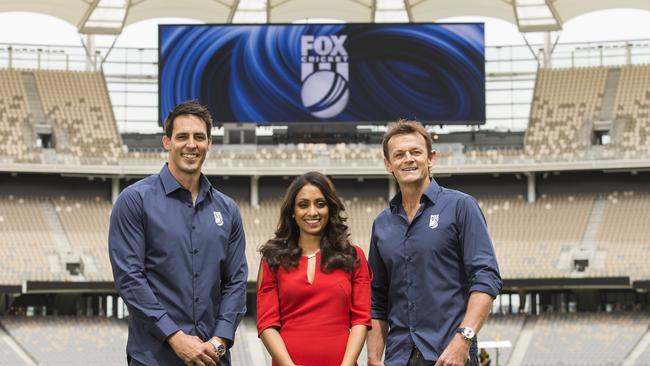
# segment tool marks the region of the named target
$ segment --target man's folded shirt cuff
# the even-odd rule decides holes
[[[229,323],[221,321],[223,322],[217,322],[213,335],[222,339],[227,343],[228,348],[232,347],[234,340],[235,330],[233,326]]]
[[[164,314],[161,318],[156,321],[155,325],[158,331],[156,335],[160,340],[164,342],[171,335],[181,329],[178,326],[171,318],[168,314]]]
[[[497,287],[479,283],[480,284],[475,284],[470,287],[469,291],[470,293],[475,292],[480,292],[485,293],[489,295],[493,298],[497,298],[496,297],[500,292],[500,288]]]

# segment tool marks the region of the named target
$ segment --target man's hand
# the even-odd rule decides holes
[[[469,354],[470,342],[464,339],[462,335],[456,334],[453,338],[440,357],[434,366],[464,366],[468,358]]]
[[[219,359],[212,344],[203,341],[198,337],[185,334],[183,331],[179,331],[168,337],[168,342],[179,358],[188,366],[216,366],[219,361]]]

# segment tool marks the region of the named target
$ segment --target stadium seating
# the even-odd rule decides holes
[[[248,281],[256,281],[260,260],[259,247],[272,237],[278,223],[279,211],[279,201],[262,201],[259,206],[255,207],[246,202],[239,201],[237,202],[240,208],[247,242],[246,253],[249,268]]]
[[[650,224],[650,210],[650,193],[629,192],[613,193],[608,196],[608,204],[603,214],[602,223],[599,227],[597,238],[599,247],[607,252],[607,273],[611,276],[630,276],[632,280],[645,279],[650,279]]]
[[[464,154],[440,150],[437,164],[521,163],[535,161],[564,160],[577,160],[591,157],[591,123],[598,119],[609,69],[605,67],[566,69],[539,69],[524,148],[471,148]],[[57,139],[57,156],[48,156],[58,162],[88,164],[159,165],[165,154],[158,151],[124,151],[111,106],[103,75],[95,72],[45,71],[27,71],[33,73],[46,117],[64,132]],[[215,146],[206,164],[210,166],[241,168],[253,166],[300,167],[340,166],[355,167],[380,167],[383,156],[380,145],[357,143],[327,145],[320,143],[292,143],[273,146],[251,146],[240,148],[236,146]],[[621,140],[614,141],[603,156],[611,157],[613,153],[632,158],[650,152],[650,80],[650,66],[646,65],[621,66],[620,82],[616,91],[614,122],[624,124]],[[0,70],[0,135],[7,143],[0,146],[0,158],[18,162],[46,162],[41,149],[28,143],[32,138],[32,117],[20,70]]]
[[[0,157],[6,155],[16,157],[18,161],[24,161],[29,147],[25,144],[24,127],[29,125],[29,120],[31,115],[26,98],[26,94],[22,83],[20,71],[14,70],[0,70],[0,142]]]
[[[112,281],[112,275],[108,258],[107,247],[108,219],[111,207],[109,202],[96,199],[86,199],[63,197],[52,198],[0,196],[0,226],[4,235],[0,236],[0,255],[7,260],[7,265],[0,267],[0,284],[20,285],[24,280],[41,281],[70,281],[75,279],[66,271],[64,261],[68,252],[78,253],[82,255],[83,268],[83,279],[90,281]],[[63,228],[63,239],[71,248],[57,246],[55,237],[50,220],[54,220],[54,224]],[[53,206],[56,213],[54,217],[47,217],[47,206]]]
[[[33,280],[49,281],[66,280],[68,276],[60,264],[60,253],[55,244],[55,240],[48,223],[42,212],[39,199],[31,197],[0,196],[0,241],[0,258],[2,258],[2,266],[0,266],[0,284],[9,285],[21,285],[23,281],[28,279]]]
[[[377,166],[382,167],[383,155],[380,145],[348,144],[343,143],[332,145],[321,143],[317,144],[303,143],[297,144],[283,144],[275,146],[257,146],[251,145],[238,147],[234,146],[213,146],[206,162],[207,166],[214,166],[240,168],[251,166],[282,167],[304,166],[306,170],[312,170],[319,167],[336,166]]]
[[[522,196],[498,197],[478,197],[479,205],[483,210],[498,258],[502,277],[507,278],[533,278],[566,277],[569,273],[556,267],[563,249],[579,245],[587,223],[594,197],[589,195],[543,195],[534,203],[527,203]]]
[[[484,163],[502,164],[508,162],[521,163],[525,162],[530,158],[526,156],[526,150],[519,148],[487,148],[485,149],[474,149],[465,153],[465,158],[466,162],[475,164]]]
[[[535,325],[533,337],[526,351],[523,365],[556,365],[560,362],[565,365],[608,365],[621,364],[647,330],[650,323],[650,318],[647,313],[622,313],[618,314],[596,313],[569,314],[547,313],[539,316]]]
[[[26,317],[6,316],[0,318],[0,322],[8,332],[39,364],[57,366],[67,366],[76,365],[80,366],[95,365],[117,365],[126,364],[126,355],[127,325],[126,321],[108,318],[96,317],[53,316],[41,317]]]
[[[636,152],[642,152],[646,153],[650,152],[650,66],[644,65],[628,65],[621,68],[620,82],[615,104],[616,106],[615,113],[618,120],[625,124],[621,146],[622,150],[629,155],[634,156]]]
[[[369,248],[372,229],[372,223],[379,213],[388,207],[388,203],[383,197],[373,198],[361,198],[353,197],[349,199],[342,198],[346,208],[346,216],[349,218],[347,223],[351,230],[351,242],[360,246],[367,253]]]
[[[522,365],[538,366],[547,365],[610,365],[623,363],[646,332],[650,323],[650,315],[643,312],[623,313],[547,313],[537,316],[527,316],[532,323],[532,338],[525,351]],[[11,338],[36,361],[45,365],[117,365],[125,363],[125,351],[127,332],[126,322],[109,318],[93,317],[53,316],[43,317],[5,316],[0,318],[0,324]],[[244,317],[237,330],[235,344],[231,352],[232,365],[271,365],[270,358],[258,337],[254,317]],[[526,321],[526,315],[491,315],[479,335],[479,341],[509,340],[515,347]],[[24,365],[19,358],[0,338],[0,365]],[[512,355],[514,348],[501,348],[499,352],[499,364],[507,365]],[[648,347],[637,360],[636,365],[647,365],[650,351]],[[366,354],[364,349],[360,358],[360,365],[365,364]],[[494,365],[496,361],[495,349],[489,349]]]
[[[608,69],[604,67],[595,67],[591,68],[553,69],[539,69],[531,109],[531,114],[525,138],[525,148],[527,153],[541,160],[549,156],[554,157],[565,157],[574,161],[576,157],[585,156],[586,150],[590,143],[591,131],[586,123],[597,118],[597,114],[600,110]]]
[[[65,269],[62,259],[66,255],[57,244],[48,219],[57,221],[72,251],[80,254],[84,266],[83,279],[91,281],[113,281],[106,248],[111,204],[105,199],[68,196],[47,198],[0,196],[0,226],[6,234],[0,237],[0,254],[12,259],[0,269],[0,283],[18,285],[24,280],[50,280],[67,281],[72,279]],[[479,205],[483,210],[498,258],[502,276],[506,278],[562,278],[572,276],[572,268],[558,266],[562,255],[582,248],[582,243],[596,194],[556,194],[540,196],[535,203],[529,203],[521,196],[486,196],[477,198]],[[585,277],[599,277],[630,276],[632,280],[650,279],[650,247],[647,239],[650,235],[649,217],[650,197],[649,193],[625,192],[610,194],[597,230],[596,242],[589,244],[604,255],[604,265],[588,267],[581,275]],[[260,260],[259,247],[272,237],[278,223],[281,200],[263,200],[257,208],[244,201],[239,201],[247,243],[246,254],[249,265],[249,281],[255,281]],[[367,254],[373,220],[388,204],[382,197],[374,198],[343,197],[352,242],[362,247]],[[48,205],[54,208],[55,217],[46,218]]]
[[[126,321],[100,317],[85,317],[57,316],[39,317],[7,316],[0,318],[0,325],[7,329],[9,335],[34,359],[42,365],[62,366],[75,365],[81,366],[96,365],[121,365],[126,363],[126,351],[127,325]],[[235,340],[235,346],[231,350],[231,360],[233,365],[271,365],[270,358],[258,337],[254,318],[245,317],[238,327]],[[25,365],[10,347],[0,337],[0,365],[15,366]],[[0,327],[0,335],[2,335],[2,327]]]
[[[121,138],[118,132],[103,74],[98,72],[80,72],[46,71],[34,71],[34,75],[46,116],[66,131],[68,147],[56,147],[63,152],[69,152],[78,157],[81,163],[108,164],[115,164],[121,148]]]
[[[109,261],[107,248],[108,226],[111,208],[111,203],[98,197],[93,199],[86,199],[67,197],[58,197],[54,202],[59,219],[72,246],[81,253],[84,266],[83,274],[86,280],[97,281],[112,281],[113,278]]]

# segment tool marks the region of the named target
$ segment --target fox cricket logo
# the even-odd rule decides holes
[[[221,212],[217,211],[214,211],[213,213],[215,221],[215,222],[218,226],[222,226],[224,222],[223,219]]]
[[[438,227],[439,221],[439,214],[433,214],[430,216],[429,227],[432,229],[434,229]]]
[[[331,118],[342,112],[347,105],[349,97],[349,86],[348,55],[344,45],[347,35],[327,35],[323,36],[303,35],[301,39],[301,80],[302,84],[301,97],[303,105],[313,116],[323,119]]]

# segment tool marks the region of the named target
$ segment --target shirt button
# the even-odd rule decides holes
[[[199,273],[198,272],[194,272],[193,276],[195,277],[193,278],[197,278],[199,275]]]
[[[411,257],[410,256],[406,256],[406,261],[409,262],[411,261]]]
[[[192,208],[192,204],[190,203],[188,203],[187,206],[188,208]]]
[[[410,331],[413,332],[415,331],[415,327],[410,327]]]
[[[195,230],[196,229],[195,225],[192,225],[192,230]]]
[[[199,302],[199,297],[195,297],[194,301],[197,303]]]
[[[410,286],[412,282],[411,280],[406,280],[407,287],[408,286]]]
[[[192,253],[195,254],[199,253],[198,252],[198,249],[194,248],[196,249],[193,249]]]

